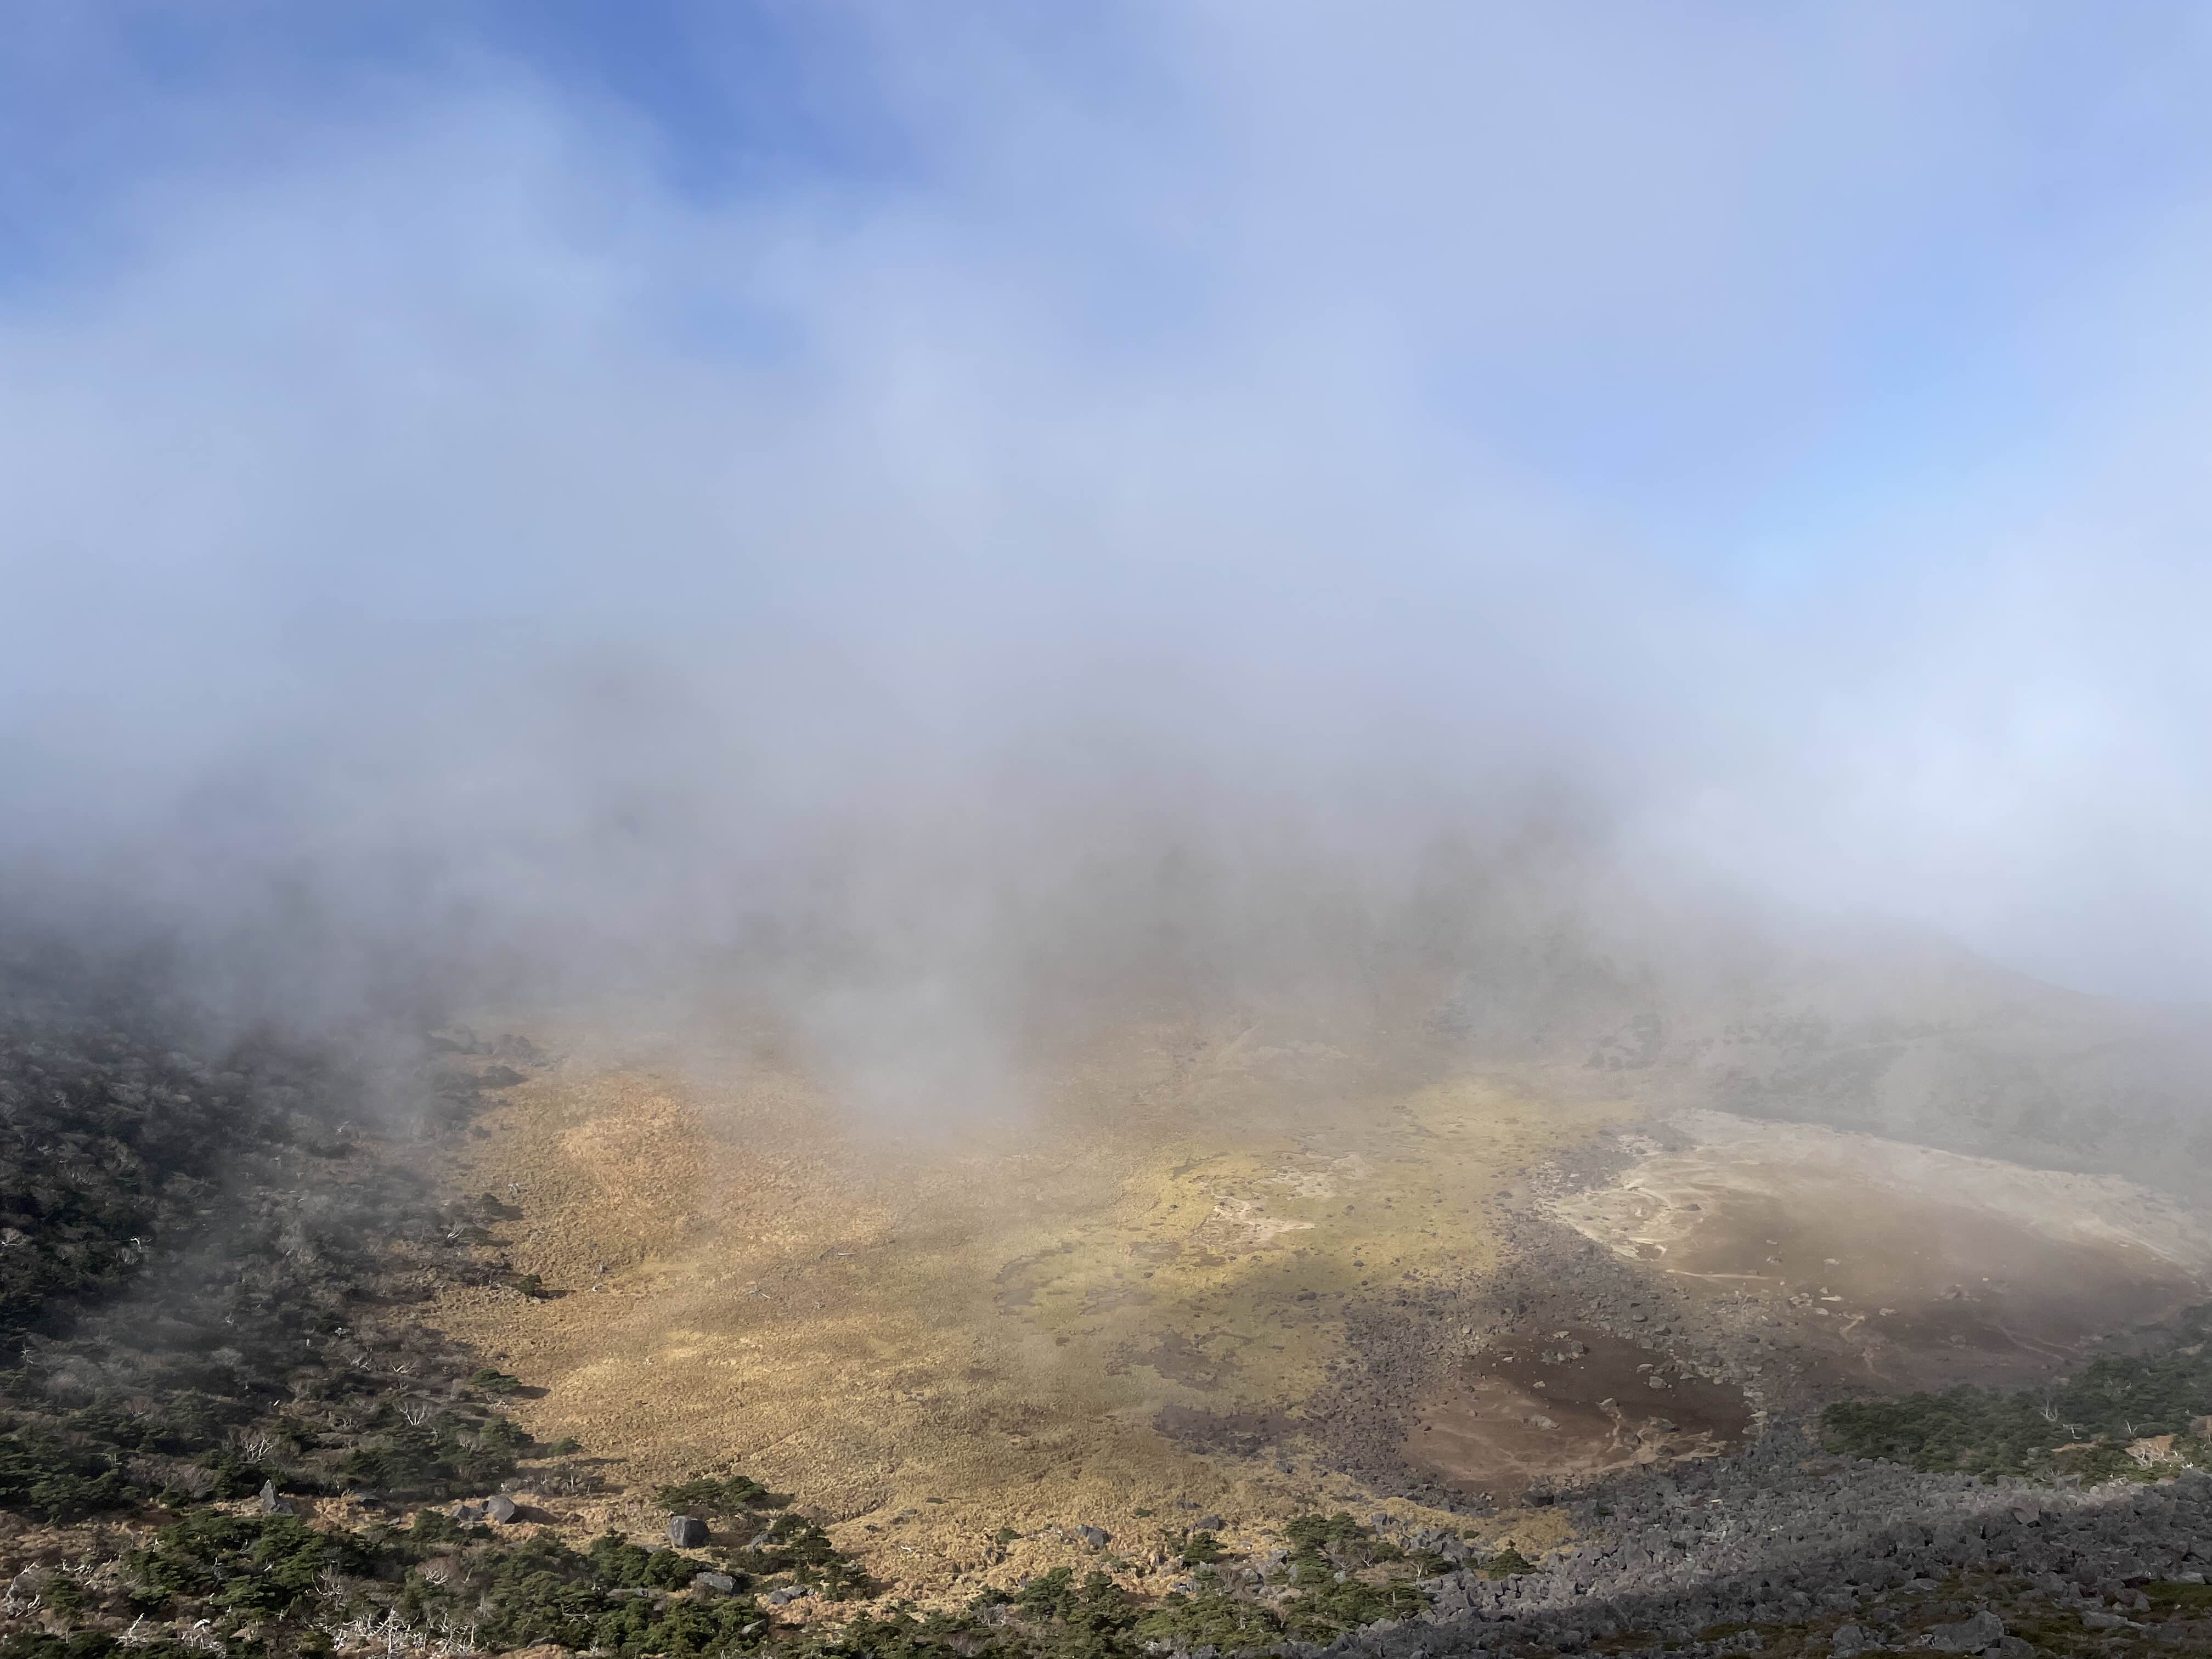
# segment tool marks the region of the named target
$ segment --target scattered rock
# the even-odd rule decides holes
[[[1075,1528],[1075,1538],[1088,1547],[1096,1550],[1103,1549],[1111,1540],[1111,1534],[1102,1528],[1090,1525],[1082,1525]]]
[[[736,1580],[732,1576],[724,1573],[709,1571],[698,1574],[690,1581],[690,1588],[696,1593],[708,1595],[725,1595],[733,1594],[736,1589]]]
[[[489,1521],[501,1524],[511,1523],[518,1517],[519,1507],[512,1497],[502,1492],[493,1495],[484,1504],[484,1513]]]
[[[1193,1523],[1191,1530],[1199,1533],[1215,1533],[1220,1531],[1224,1524],[1224,1519],[1217,1515],[1208,1515],[1199,1519]]]
[[[258,1505],[262,1513],[269,1515],[289,1515],[296,1513],[296,1505],[279,1495],[273,1480],[264,1481],[258,1495]]]

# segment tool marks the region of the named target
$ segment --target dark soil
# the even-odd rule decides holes
[[[1511,1334],[1456,1365],[1420,1403],[1405,1443],[1408,1462],[1433,1472],[1456,1491],[1502,1500],[1516,1499],[1532,1485],[1587,1479],[1603,1472],[1717,1454],[1741,1442],[1753,1417],[1741,1389],[1700,1376],[1665,1352],[1588,1326],[1546,1332]]]

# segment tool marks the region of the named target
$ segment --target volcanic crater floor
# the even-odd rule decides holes
[[[531,1386],[516,1413],[542,1441],[572,1437],[604,1460],[609,1491],[541,1502],[563,1531],[657,1533],[654,1484],[736,1469],[793,1493],[896,1595],[943,1606],[1060,1565],[1111,1565],[1133,1588],[1162,1589],[1176,1576],[1176,1539],[1200,1513],[1221,1516],[1231,1549],[1310,1510],[1378,1510],[1534,1556],[1566,1541],[1565,1511],[1529,1493],[1627,1468],[1723,1454],[1756,1432],[1790,1387],[1838,1388],[2033,1372],[2125,1324],[2202,1297],[2212,1248],[2196,1218],[2136,1190],[1818,1130],[1698,1112],[1654,1127],[1620,1095],[1567,1073],[1455,1077],[1251,1028],[1136,1030],[1040,1073],[1024,1119],[895,1132],[856,1118],[768,1048],[568,1047],[495,1094],[448,1182],[520,1208],[497,1247],[549,1294],[447,1287],[431,1318]],[[1382,1427],[1352,1457],[1345,1426],[1364,1412]],[[1499,1302],[1507,1280],[1549,1285],[1542,1296]],[[1079,1525],[1113,1534],[1103,1557],[1073,1535]],[[1579,1252],[1580,1277],[1547,1271]]]
[[[1824,1127],[1693,1110],[1674,1116],[1654,1135],[1629,1137],[1635,1157],[1611,1179],[1557,1194],[1547,1213],[1666,1287],[1723,1330],[1786,1329],[1810,1369],[1833,1388],[1895,1391],[2027,1381],[2049,1373],[2106,1334],[2166,1319],[2203,1297],[2212,1271],[2212,1235],[2203,1211],[2117,1177],[2043,1170]]]

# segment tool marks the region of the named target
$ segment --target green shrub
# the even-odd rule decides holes
[[[532,1443],[527,1433],[509,1419],[496,1417],[478,1424],[448,1412],[425,1424],[395,1421],[342,1457],[335,1473],[346,1481],[402,1498],[466,1496],[494,1486],[514,1473],[520,1452]]]
[[[751,1628],[761,1622],[758,1613],[750,1601],[678,1602],[663,1608],[641,1598],[619,1603],[599,1617],[592,1626],[592,1645],[620,1654],[688,1656],[721,1653],[757,1646],[763,1633]]]
[[[973,1617],[935,1613],[917,1616],[908,1608],[896,1607],[881,1615],[861,1614],[841,1628],[830,1632],[811,1633],[780,1652],[863,1659],[969,1659],[980,1651],[999,1651],[996,1643],[989,1643],[989,1632]]]
[[[1136,1610],[1129,1595],[1105,1573],[1093,1569],[1078,1583],[1071,1567],[1062,1566],[1047,1572],[1024,1587],[1013,1598],[1013,1605],[1028,1617],[1060,1625],[1085,1638],[1103,1638],[1118,1635],[1135,1622]]]
[[[1140,1644],[1166,1642],[1185,1650],[1211,1646],[1225,1652],[1238,1652],[1273,1645],[1282,1636],[1283,1622],[1273,1611],[1258,1603],[1236,1598],[1218,1589],[1202,1589],[1194,1596],[1174,1592],[1137,1621],[1133,1632]]]
[[[1196,1566],[1212,1564],[1224,1559],[1226,1553],[1217,1537],[1212,1533],[1194,1533],[1186,1536],[1181,1547],[1181,1559],[1185,1565]]]
[[[372,1571],[374,1560],[361,1542],[345,1532],[319,1531],[295,1516],[237,1516],[203,1510],[161,1530],[147,1547],[129,1557],[131,1571],[143,1589],[152,1595],[210,1601],[218,1607],[267,1615],[287,1614],[314,1595],[318,1577],[327,1568],[354,1575]]]
[[[738,1516],[750,1510],[780,1509],[790,1505],[792,1495],[775,1492],[749,1477],[737,1474],[723,1479],[701,1477],[657,1489],[656,1500],[674,1513],[724,1516]]]
[[[103,1659],[125,1650],[112,1637],[95,1632],[82,1632],[65,1636],[36,1632],[19,1632],[0,1640],[0,1659]],[[131,1651],[135,1655],[155,1654],[159,1648],[181,1654],[183,1650],[164,1641],[154,1646],[142,1646]]]
[[[2124,1453],[2131,1440],[2167,1434],[2185,1436],[2192,1418],[2212,1411],[2212,1346],[2206,1343],[2209,1308],[2193,1309],[2168,1330],[2161,1350],[2148,1355],[2108,1352],[2093,1358],[2075,1376],[2041,1388],[1990,1391],[1968,1386],[1887,1400],[1839,1402],[1821,1414],[1823,1442],[1835,1452],[1903,1463],[1927,1472],[1962,1470],[1977,1474],[2050,1479],[2064,1473],[2087,1479],[2141,1478],[2142,1468]],[[2183,1444],[2184,1455],[2202,1448]]]
[[[731,1567],[762,1578],[787,1573],[795,1583],[806,1586],[829,1601],[862,1599],[878,1594],[881,1588],[860,1565],[842,1553],[826,1532],[814,1522],[786,1512],[769,1522],[758,1544],[729,1553]]]
[[[0,1437],[0,1509],[12,1510],[41,1521],[67,1522],[141,1502],[145,1494],[132,1488],[111,1451],[73,1444],[58,1431],[32,1424]]]
[[[643,1587],[672,1590],[684,1587],[702,1568],[696,1559],[668,1548],[647,1548],[627,1541],[612,1533],[604,1534],[592,1543],[587,1558],[598,1583],[612,1587]]]

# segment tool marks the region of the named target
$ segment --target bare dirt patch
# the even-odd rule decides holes
[[[2023,1379],[2052,1369],[2112,1333],[2166,1317],[2204,1296],[2212,1270],[2212,1231],[2185,1205],[2116,1177],[2068,1175],[1841,1132],[1698,1112],[1677,1119],[1680,1145],[1650,1148],[1611,1182],[1555,1200],[1550,1212],[1616,1254],[1706,1301],[1732,1304],[1751,1322],[1785,1328],[1820,1357],[1836,1379],[1904,1388]]]
[[[1502,1499],[1518,1497],[1536,1482],[1580,1481],[1621,1469],[1717,1455],[1740,1443],[1752,1424],[1751,1408],[1740,1390],[1699,1376],[1672,1357],[1591,1328],[1574,1327],[1547,1333],[1506,1335],[1484,1352],[1462,1361],[1417,1407],[1404,1443],[1407,1460],[1470,1495]]]

